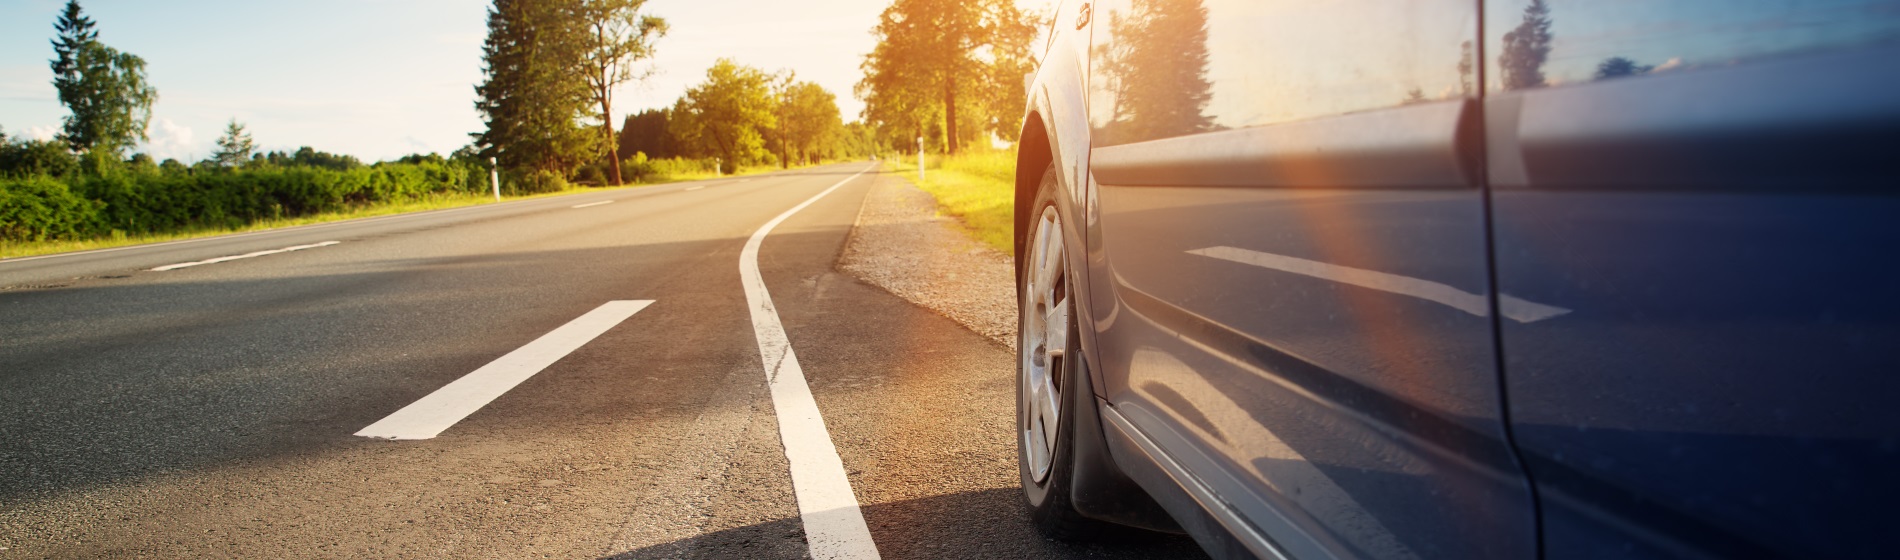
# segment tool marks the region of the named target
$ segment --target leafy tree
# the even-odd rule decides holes
[[[780,91],[777,115],[778,126],[773,130],[781,163],[788,167],[793,163],[815,163],[824,157],[842,133],[843,124],[835,96],[814,82],[794,82],[788,77]]]
[[[855,90],[867,103],[865,117],[886,127],[896,141],[911,135],[929,135],[940,127],[947,151],[954,153],[985,130],[1013,140],[1024,94],[1022,76],[1034,67],[1030,47],[1036,32],[1035,18],[1026,17],[1011,0],[897,0],[882,13],[873,33],[879,41],[862,65],[865,75]]]
[[[64,120],[60,138],[76,152],[100,151],[116,160],[123,150],[147,138],[146,129],[150,119],[150,110],[157,97],[156,90],[146,82],[144,59],[131,54],[119,52],[99,42],[95,24],[83,14],[77,0],[69,0],[55,25],[57,35],[52,42],[56,56],[50,63],[59,100],[73,113]]]
[[[721,157],[723,170],[736,170],[738,166],[766,161],[769,155],[765,148],[765,133],[777,126],[771,76],[756,68],[740,65],[729,59],[720,59],[707,72],[707,80],[688,90],[675,106],[669,126],[674,136],[696,154]]]
[[[639,13],[646,0],[581,0],[579,14],[585,28],[582,64],[590,98],[599,107],[603,142],[607,149],[610,181],[615,185],[623,183],[619,159],[618,140],[614,134],[612,116],[612,93],[616,87],[627,82],[648,77],[651,72],[636,69],[637,62],[652,57],[653,42],[666,33],[668,24],[659,17]]]
[[[680,155],[680,150],[668,127],[671,116],[671,109],[651,109],[626,117],[618,141],[618,154],[628,154],[643,153],[654,159],[672,158]]]
[[[58,177],[75,171],[78,167],[78,162],[69,151],[66,143],[55,141],[46,141],[15,138],[0,142],[0,177],[22,178],[40,175]]]
[[[275,151],[264,154],[265,161],[271,165],[283,167],[311,167],[345,171],[363,166],[362,162],[353,156],[336,154],[316,150],[308,146],[303,146],[292,153]]]
[[[218,149],[211,157],[218,167],[229,168],[236,168],[252,160],[256,145],[250,134],[246,131],[243,125],[239,123],[233,118],[229,123],[224,133],[216,142]]]
[[[576,120],[588,115],[588,86],[583,66],[584,43],[579,0],[496,0],[488,15],[488,35],[483,47],[484,81],[475,88],[478,98],[474,105],[483,114],[486,130],[474,135],[483,157],[496,157],[503,167],[520,171],[542,183],[570,174],[581,162],[592,160],[598,153],[599,135],[578,125]]]
[[[1550,11],[1544,0],[1532,0],[1525,10],[1519,25],[1503,36],[1503,46],[1499,61],[1502,70],[1505,89],[1510,90],[1542,87],[1548,83],[1542,70],[1552,49]]]
[[[1648,73],[1654,69],[1654,65],[1642,65],[1629,58],[1617,56],[1605,60],[1599,64],[1595,74],[1595,80],[1603,80]]]

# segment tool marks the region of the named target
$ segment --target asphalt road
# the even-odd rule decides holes
[[[857,163],[773,175],[617,190],[56,257],[0,262],[0,558],[195,557],[517,558],[796,558],[810,555],[738,267],[746,239],[773,218],[869,166]],[[882,177],[874,172],[857,176],[778,226],[759,249],[760,269],[879,553],[886,558],[1177,557],[1200,554],[1187,539],[1163,538],[1107,547],[1067,545],[1040,539],[1025,522],[1014,468],[1012,357],[1008,350],[832,268],[868,187]],[[353,434],[613,300],[653,301],[431,439],[386,441]],[[164,271],[153,268],[332,242],[336,243]]]

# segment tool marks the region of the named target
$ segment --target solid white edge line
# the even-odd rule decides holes
[[[817,560],[840,559],[880,559],[840,457],[828,431],[760,273],[757,255],[764,239],[780,223],[868,171],[867,167],[769,221],[749,238],[743,249],[739,263],[746,297],[789,466],[794,491],[811,556]]]
[[[239,255],[220,257],[199,261],[166,265],[153,268],[148,270],[159,272],[174,270],[203,265],[212,264],[302,250],[323,247],[340,244],[340,241],[327,241],[313,244],[294,246],[280,249],[260,251]]]
[[[417,440],[433,438],[554,363],[653,303],[653,300],[621,300],[608,302],[523,346],[446,385],[354,434],[363,437],[402,440]]]
[[[580,209],[610,204],[616,201],[613,200],[607,200],[596,202],[570,206],[571,209]]]

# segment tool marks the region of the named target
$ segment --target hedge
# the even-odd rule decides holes
[[[40,175],[22,178],[0,178],[0,238],[9,241],[37,241],[90,238],[117,231],[130,234],[170,232],[202,227],[239,227],[263,219],[309,215],[362,204],[410,201],[441,194],[482,192],[487,188],[484,171],[473,165],[450,161],[423,161],[411,163],[385,163],[346,170],[305,167],[256,166],[235,170],[196,170],[189,173],[121,170],[99,175],[68,174],[62,178]]]

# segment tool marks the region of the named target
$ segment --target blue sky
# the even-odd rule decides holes
[[[472,106],[474,85],[481,79],[479,56],[488,2],[481,0],[174,0],[81,0],[105,44],[143,57],[159,94],[146,151],[159,158],[191,160],[208,156],[228,119],[241,121],[264,150],[292,149],[304,145],[375,161],[418,152],[448,152],[465,144],[482,123]],[[617,115],[671,104],[721,56],[773,71],[788,69],[834,92],[848,121],[863,107],[852,95],[862,56],[874,46],[870,31],[888,0],[649,0],[646,11],[669,19],[674,31],[658,44],[657,75],[645,83],[625,86],[615,100]],[[0,3],[0,123],[9,135],[50,136],[66,113],[50,84],[51,28],[65,0],[6,0]],[[1040,7],[1046,0],[1021,0],[1023,6]]]

